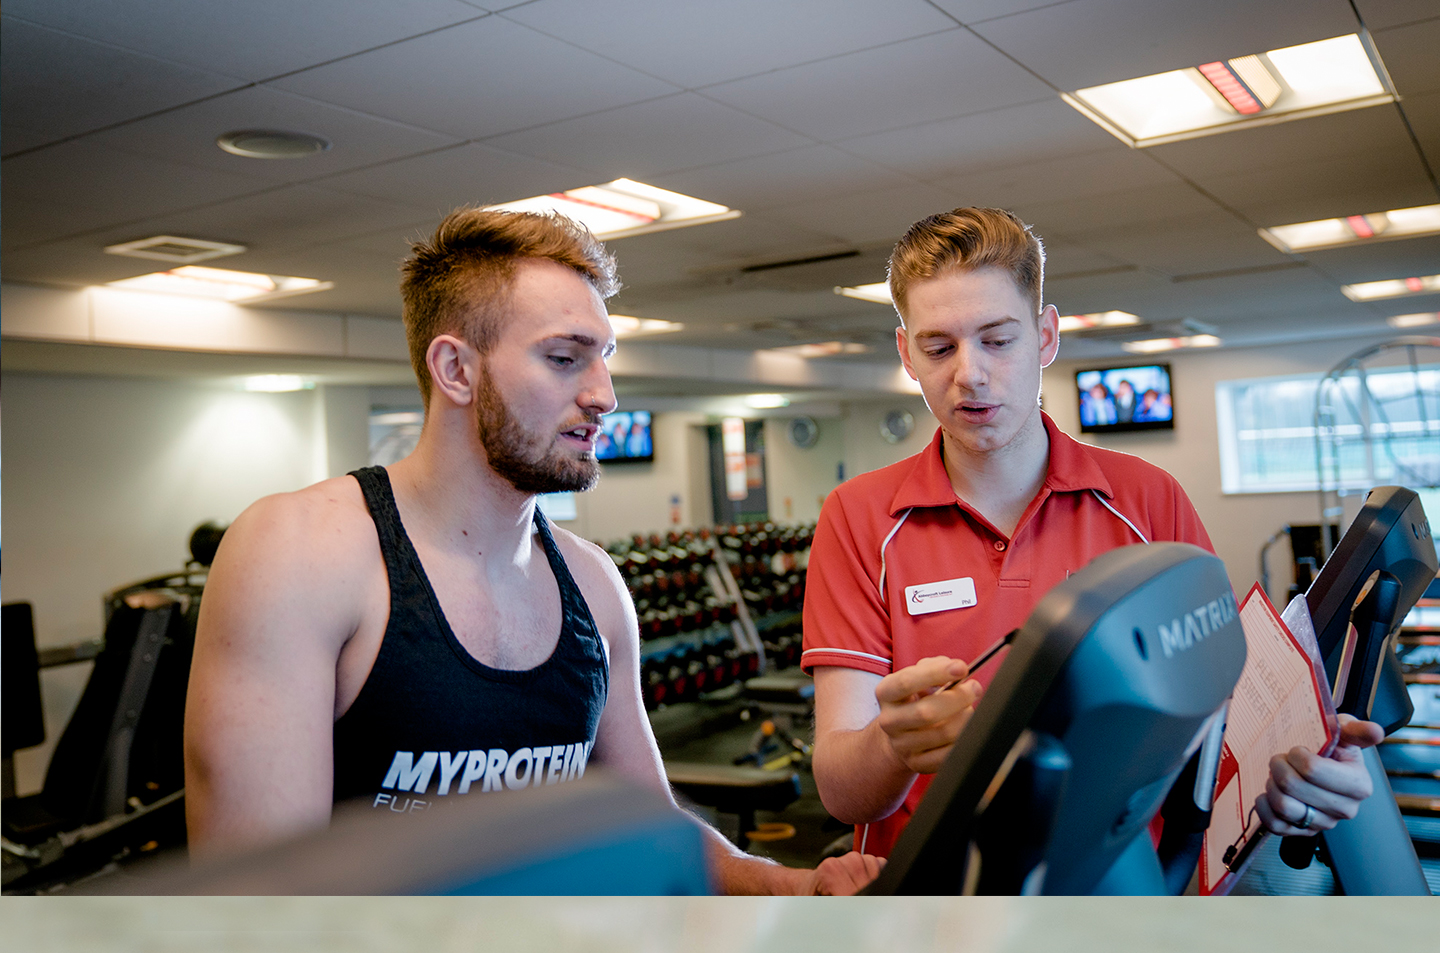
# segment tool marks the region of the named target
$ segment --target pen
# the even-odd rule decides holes
[[[1008,646],[1017,634],[1019,630],[1012,630],[983,651],[970,665],[969,673],[966,678],[971,677],[994,657],[1002,649]],[[960,683],[964,679],[957,679],[942,687],[939,691],[946,691]]]

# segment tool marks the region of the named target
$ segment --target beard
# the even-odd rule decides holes
[[[584,492],[593,488],[600,477],[600,465],[592,452],[575,457],[554,445],[553,440],[547,445],[543,436],[527,432],[510,411],[488,374],[484,372],[481,379],[476,408],[477,432],[491,468],[522,493]],[[598,424],[598,417],[587,415],[583,423]]]

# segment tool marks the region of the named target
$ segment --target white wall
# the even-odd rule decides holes
[[[1226,566],[1233,586],[1242,597],[1259,577],[1258,553],[1265,540],[1285,523],[1320,523],[1316,493],[1222,494],[1214,390],[1218,381],[1324,372],[1352,354],[1384,338],[1364,338],[1255,348],[1170,352],[1161,359],[1171,364],[1176,423],[1174,431],[1150,431],[1099,436],[1079,434],[1078,396],[1074,386],[1074,371],[1088,367],[1146,363],[1141,357],[1112,361],[1059,361],[1044,373],[1045,409],[1061,428],[1084,441],[1139,456],[1171,472],[1189,494]],[[1281,541],[1270,553],[1271,591],[1280,592],[1290,581],[1288,546]]]
[[[602,464],[602,477],[594,490],[577,495],[577,519],[560,524],[576,534],[603,544],[639,533],[649,534],[679,527],[691,527],[709,524],[711,507],[708,495],[708,450],[702,439],[698,444],[690,431],[705,421],[703,415],[679,412],[655,413],[651,421],[655,459],[653,463]],[[679,524],[672,522],[671,497],[679,497]],[[697,468],[704,478],[697,484],[692,478]]]
[[[5,489],[3,507],[5,569],[3,599],[34,603],[37,641],[42,646],[84,641],[102,635],[101,594],[121,585],[183,567],[191,529],[207,519],[228,523],[259,496],[298,488],[365,463],[368,398],[364,388],[330,387],[284,394],[244,393],[196,383],[11,372],[5,375]],[[89,673],[86,665],[45,671],[42,684],[47,712],[47,746],[17,755],[17,782],[22,792],[38,788],[44,764]]]
[[[923,449],[933,437],[938,425],[920,396],[897,395],[873,402],[853,403],[846,406],[844,434],[846,479],[894,463]],[[892,410],[907,410],[914,417],[914,428],[910,437],[892,445],[881,436],[880,425],[886,414]]]
[[[819,432],[817,442],[811,448],[798,448],[789,440],[788,430],[792,417],[767,418],[764,422],[769,513],[773,521],[787,523],[810,523],[818,519],[819,509],[826,495],[838,485],[838,471],[845,458],[844,420],[840,417],[815,417]]]

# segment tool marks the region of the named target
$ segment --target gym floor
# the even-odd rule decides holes
[[[668,761],[731,765],[735,759],[749,751],[765,715],[745,706],[736,690],[726,690],[704,699],[661,708],[651,713],[651,720],[663,758]],[[795,836],[780,840],[750,842],[749,852],[790,866],[815,867],[832,841],[850,832],[850,827],[834,821],[822,806],[808,765],[795,765],[800,779],[801,797],[780,812],[756,811],[756,824],[781,823],[794,826]],[[734,814],[719,814],[704,806],[686,805],[691,811],[718,829],[733,842],[740,822]],[[808,742],[812,737],[810,725],[797,717],[794,734]],[[797,667],[776,674],[801,675]]]

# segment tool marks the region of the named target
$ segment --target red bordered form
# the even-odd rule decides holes
[[[1270,759],[1298,745],[1328,756],[1339,740],[1339,724],[1304,595],[1295,597],[1283,615],[1278,614],[1259,584],[1254,585],[1238,609],[1247,644],[1247,660],[1230,701],[1210,823],[1201,855],[1199,889],[1202,895],[1224,895],[1232,889],[1261,841],[1268,835],[1254,810],[1256,798],[1264,794]]]

